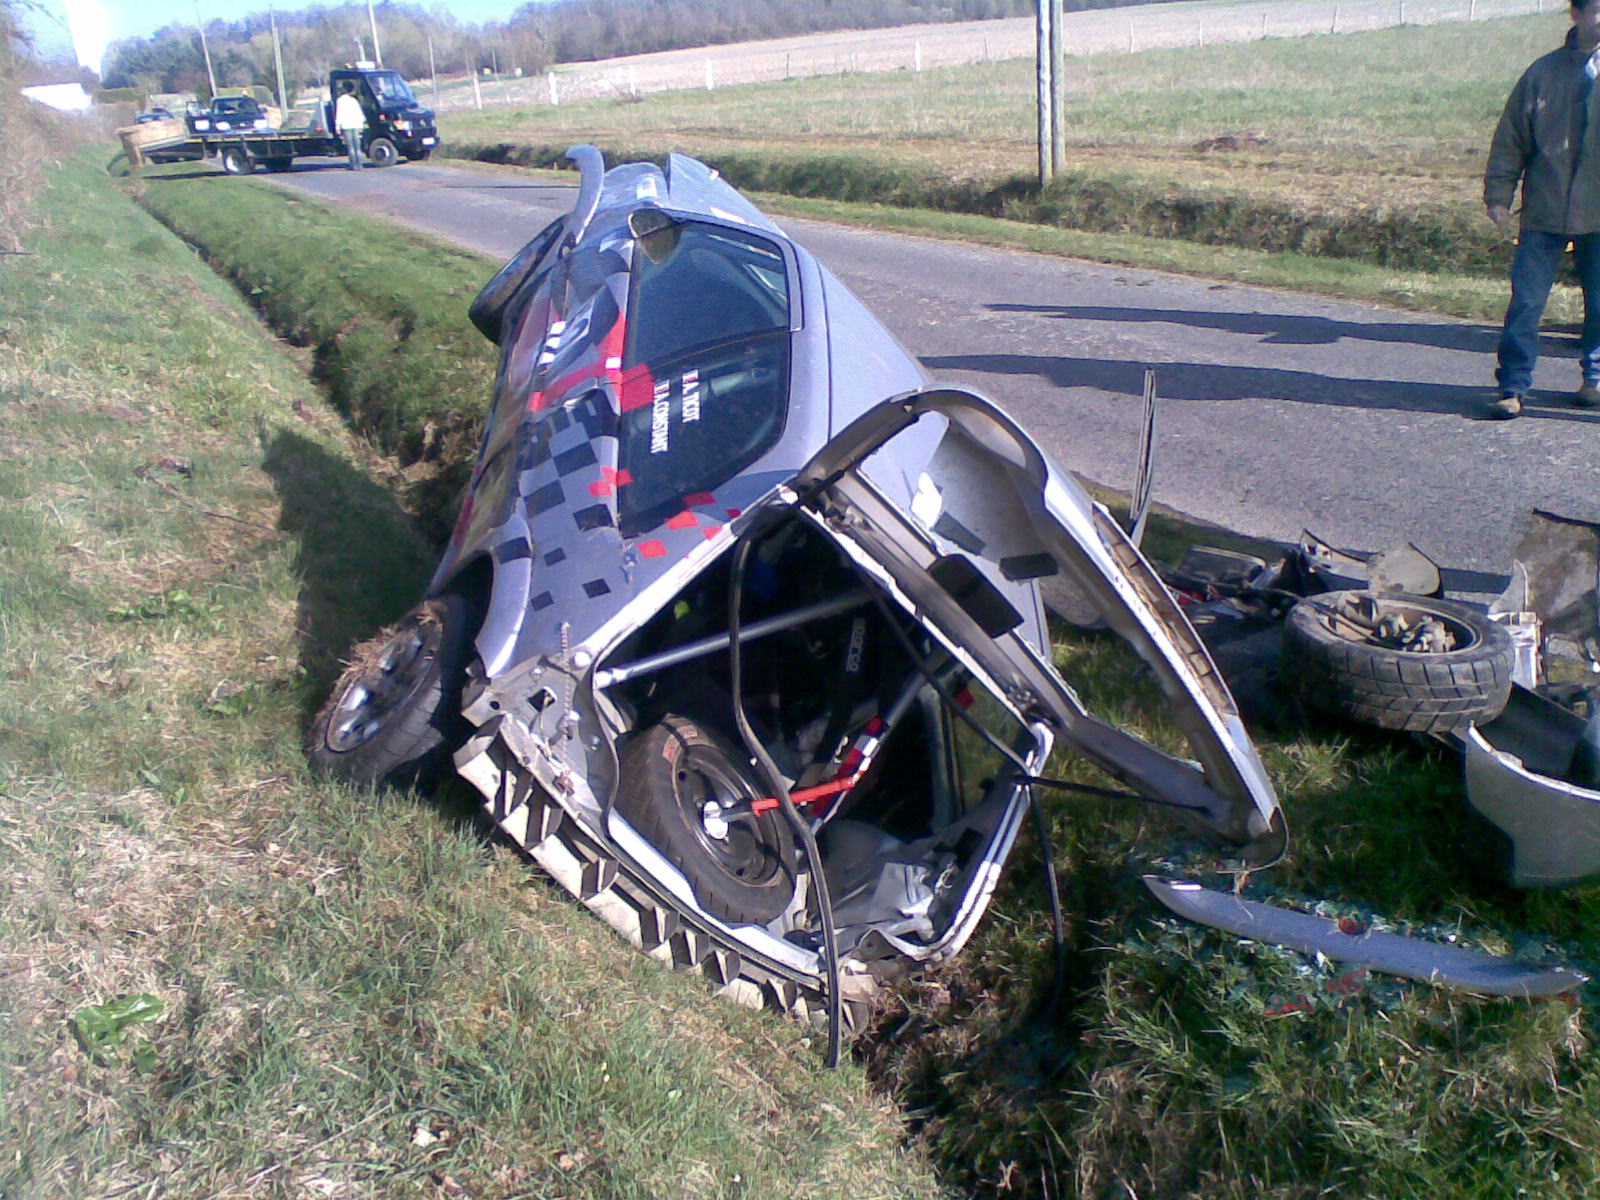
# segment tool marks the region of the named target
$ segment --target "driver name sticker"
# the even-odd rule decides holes
[[[698,370],[690,370],[683,375],[682,382],[683,397],[682,402],[682,419],[684,423],[698,422],[701,414],[701,394]]]
[[[671,384],[669,380],[656,381],[652,401],[650,453],[654,455],[669,452],[670,445]]]

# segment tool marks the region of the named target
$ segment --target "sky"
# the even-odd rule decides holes
[[[190,25],[215,19],[232,20],[273,7],[282,13],[312,6],[313,0],[244,1],[214,0],[34,0],[21,6],[27,26],[41,52],[48,58],[75,56],[78,62],[99,73],[106,47],[115,40],[132,37],[148,37],[158,29],[170,25]],[[423,0],[421,7],[447,12],[466,24],[506,20],[523,0]]]

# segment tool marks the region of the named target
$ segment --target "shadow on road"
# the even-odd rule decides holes
[[[1144,324],[1166,323],[1260,337],[1267,345],[1327,345],[1349,340],[1415,345],[1493,355],[1500,332],[1497,326],[1424,322],[1354,322],[1314,316],[1251,312],[1219,312],[1171,309],[1100,306],[1047,306],[998,303],[986,306],[990,311],[1032,313],[1052,319]],[[1542,353],[1558,352],[1564,345],[1545,338]]]
[[[1470,386],[1388,380],[1336,378],[1305,371],[1186,362],[1155,363],[1157,394],[1164,400],[1224,402],[1246,399],[1272,399],[1300,403],[1459,416],[1468,419],[1480,419],[1493,385]],[[1145,363],[1048,355],[979,354],[923,356],[920,361],[931,371],[976,371],[993,375],[1034,376],[1060,388],[1087,388],[1142,397]],[[1579,411],[1569,406],[1563,395],[1544,400],[1537,394],[1528,399],[1523,417],[1566,420],[1588,423],[1600,422],[1600,413]]]

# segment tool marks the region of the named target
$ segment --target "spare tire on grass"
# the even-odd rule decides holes
[[[1439,599],[1349,589],[1302,598],[1289,613],[1285,633],[1285,666],[1301,699],[1308,707],[1388,729],[1433,734],[1453,732],[1492,720],[1505,706],[1510,690],[1514,648],[1507,630],[1467,605]]]

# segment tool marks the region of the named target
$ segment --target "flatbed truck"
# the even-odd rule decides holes
[[[158,162],[214,158],[227,174],[250,174],[258,165],[270,171],[288,171],[297,157],[346,157],[345,139],[334,130],[332,99],[321,104],[317,119],[307,128],[198,133],[186,127],[173,130],[170,140],[146,141],[141,148],[142,157]],[[337,97],[346,81],[353,83],[367,121],[362,138],[363,157],[370,165],[383,168],[402,160],[425,160],[439,142],[434,112],[420,104],[399,73],[363,63],[330,72],[330,96]]]

